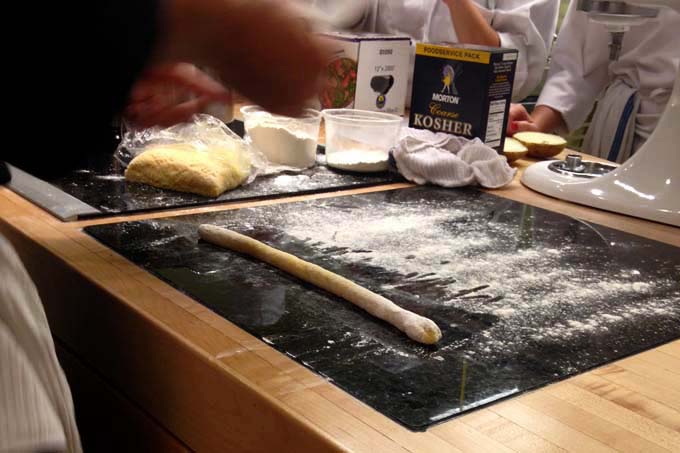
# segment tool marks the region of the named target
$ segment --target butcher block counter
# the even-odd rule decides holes
[[[103,245],[83,231],[84,227],[135,220],[154,219],[410,188],[411,184],[395,184],[273,200],[220,204],[196,208],[63,223],[4,187],[0,189],[0,232],[14,244],[39,289],[57,345],[57,351],[74,390],[79,420],[86,444],[122,451],[314,452],[336,451],[375,452],[440,452],[635,451],[680,451],[680,341],[675,341],[436,424],[423,431],[410,430],[351,396],[345,391]],[[680,229],[562,202],[530,191],[519,183],[519,174],[532,161],[519,160],[516,181],[493,195],[553,211],[680,248]]]

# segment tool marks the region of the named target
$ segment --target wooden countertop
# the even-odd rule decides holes
[[[680,451],[680,341],[676,341],[549,386],[464,415],[420,433],[411,432],[358,401],[330,383],[111,251],[81,231],[82,226],[261,205],[408,187],[407,183],[266,201],[222,205],[68,223],[61,222],[4,187],[0,189],[0,232],[14,243],[39,288],[58,346],[64,347],[181,442],[183,451],[266,451],[323,452],[328,451],[440,453],[444,452],[629,451]],[[492,192],[497,195],[559,212],[680,247],[680,229],[558,201],[526,189],[519,182],[519,175],[509,187]],[[531,161],[520,160],[517,165],[521,172]]]

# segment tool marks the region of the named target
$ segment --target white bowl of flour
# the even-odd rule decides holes
[[[271,114],[258,106],[246,106],[241,108],[244,120],[245,131],[251,144],[264,155],[271,164],[288,167],[302,169],[313,166],[316,161],[316,154],[320,125],[321,113],[312,109],[305,109],[301,117],[295,118]]]

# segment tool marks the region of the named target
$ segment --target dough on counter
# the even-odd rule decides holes
[[[193,193],[209,197],[217,197],[225,191],[235,188],[244,182],[249,175],[250,163],[246,155],[235,144],[233,149],[227,148],[213,148],[205,151],[197,149],[189,144],[169,144],[152,146],[132,160],[125,172],[125,176],[128,181],[144,183],[160,188]]]
[[[201,239],[219,246],[252,256],[347,300],[363,309],[374,316],[391,324],[415,341],[426,344],[433,344],[439,341],[442,335],[438,326],[431,320],[400,307],[389,300],[341,276],[331,272],[319,266],[300,259],[293,255],[283,252],[242,234],[223,228],[207,224],[199,225],[199,234]]]

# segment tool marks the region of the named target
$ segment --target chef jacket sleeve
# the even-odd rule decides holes
[[[513,101],[520,101],[530,95],[542,79],[547,62],[548,53],[551,46],[556,27],[559,4],[559,0],[497,0],[492,10],[481,9],[483,15],[492,15],[486,18],[499,36],[501,47],[518,49],[519,53],[513,91]]]
[[[564,21],[551,56],[551,62],[548,77],[536,105],[546,105],[560,112],[568,130],[572,131],[580,127],[587,117],[597,97],[608,82],[608,65],[607,34],[605,29],[592,31],[586,14],[575,10],[575,2],[572,2]]]

